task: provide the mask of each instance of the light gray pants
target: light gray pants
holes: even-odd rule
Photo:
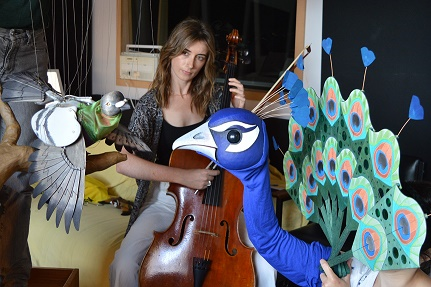
[[[174,218],[176,206],[174,198],[166,193],[168,187],[168,183],[161,183],[153,184],[149,190],[148,197],[140,215],[132,226],[115,255],[113,262],[110,267],[110,283],[111,287],[139,287],[139,272],[141,263],[153,240],[153,231],[163,232],[169,228]],[[271,266],[255,251],[253,261],[255,269],[257,287],[274,287],[276,279],[276,270]],[[243,216],[240,219],[239,229],[240,235],[243,241],[247,246],[252,246],[248,237]]]

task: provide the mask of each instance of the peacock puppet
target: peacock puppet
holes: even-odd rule
[[[300,286],[320,286],[320,258],[328,260],[331,266],[339,266],[349,258],[353,256],[373,270],[387,270],[419,267],[419,252],[426,235],[425,216],[417,201],[403,195],[398,172],[400,157],[400,151],[396,136],[388,130],[375,131],[371,124],[368,105],[363,89],[352,91],[347,100],[343,100],[337,81],[333,76],[326,78],[320,98],[311,87],[306,89],[294,73],[287,71],[284,76],[281,90],[277,92],[283,102],[288,94],[292,111],[288,126],[289,144],[283,163],[287,191],[306,218],[319,224],[329,242],[330,248],[316,242],[308,244],[292,235],[280,227],[275,215],[271,193],[268,160],[269,143],[264,122],[254,111],[230,108],[221,110],[209,118],[207,122],[174,142],[173,148],[191,149],[207,157],[240,179],[244,186],[244,212],[249,236],[256,249],[270,264],[291,281]],[[410,108],[409,118],[423,119],[423,109],[415,95]],[[366,48],[362,48],[361,53],[366,68],[374,61],[375,55]],[[354,233],[354,240],[350,250],[340,255],[340,250],[350,233]],[[307,94],[306,113],[303,112],[304,104],[302,100],[297,101],[296,96]],[[330,51],[329,37],[322,45],[325,51]],[[293,108],[299,109],[295,115]]]
[[[96,171],[105,169],[118,162],[126,159],[126,155],[116,152],[110,152],[98,155],[88,155],[85,148],[94,142],[104,139],[109,144],[115,143],[117,150],[124,146],[131,152],[135,151],[150,152],[149,147],[139,139],[135,137],[123,126],[119,122],[123,111],[130,108],[123,94],[117,91],[110,92],[102,96],[100,100],[95,101],[90,97],[79,97],[71,95],[63,95],[53,89],[50,85],[31,73],[25,72],[12,75],[3,83],[3,91],[2,98],[8,101],[38,101],[46,106],[32,117],[31,124],[33,130],[38,138],[32,145],[34,152],[27,158],[31,163],[27,171],[31,174],[30,184],[34,184],[33,197],[41,195],[38,206],[39,209],[47,203],[46,217],[48,221],[56,209],[56,222],[57,228],[64,214],[65,230],[69,232],[72,220],[75,227],[79,231],[80,220],[84,201],[85,175]]]

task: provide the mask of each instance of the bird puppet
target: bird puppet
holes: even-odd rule
[[[424,241],[426,232],[425,215],[416,201],[402,194],[398,171],[400,152],[396,137],[391,131],[385,129],[377,132],[372,129],[367,101],[363,90],[354,90],[346,101],[342,100],[338,84],[334,77],[329,77],[324,84],[322,95],[318,97],[312,88],[307,88],[308,102],[308,120],[304,123],[303,119],[298,120],[293,113],[289,121],[289,150],[285,153],[283,165],[287,191],[306,218],[319,224],[328,240],[330,247],[315,242],[308,244],[298,239],[280,227],[274,212],[270,184],[268,161],[269,142],[264,121],[254,113],[243,109],[230,108],[221,110],[210,117],[207,122],[175,141],[172,148],[195,150],[239,178],[244,186],[243,204],[248,234],[257,251],[276,269],[295,284],[302,286],[320,286],[320,258],[328,260],[331,266],[338,266],[353,256],[373,270],[386,270],[419,267],[419,251]],[[303,88],[299,79],[288,72],[282,82],[289,83],[290,93],[298,87]],[[351,232],[355,234],[353,244],[347,252],[340,254],[341,248]]]
[[[110,92],[102,96],[100,100],[94,102],[91,97],[78,97],[70,95],[63,96],[46,83],[32,73],[20,73],[9,76],[3,84],[3,94],[7,100],[22,101],[28,96],[30,100],[46,103],[45,108],[36,113],[32,118],[31,125],[38,138],[32,145],[35,151],[27,158],[30,163],[28,171],[31,175],[30,184],[36,185],[33,192],[33,198],[41,194],[38,209],[47,204],[46,216],[48,221],[56,208],[56,222],[57,228],[64,214],[65,230],[69,232],[72,220],[75,227],[78,231],[84,201],[85,175],[97,171],[105,169],[114,164],[126,160],[126,155],[116,152],[109,152],[98,155],[87,155],[86,147],[99,140],[105,139],[108,144],[115,143],[117,150],[124,146],[131,152],[136,151],[151,152],[148,146],[129,132],[125,127],[119,124],[122,112],[130,107],[122,94],[117,91]]]

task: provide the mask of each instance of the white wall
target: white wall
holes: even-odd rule
[[[316,91],[317,95],[321,95],[321,54],[322,48],[321,44],[322,40],[322,29],[323,7],[323,0],[307,0],[306,8],[305,33],[304,46],[311,44],[311,53],[304,59],[304,67],[303,82],[305,88],[312,87]],[[302,1],[304,0],[297,0]]]
[[[116,86],[116,6],[116,0],[94,0],[93,5],[93,14],[92,19],[93,23],[92,44],[93,57],[92,68],[93,90],[93,94],[102,94],[114,90],[120,90],[127,98],[138,98],[144,94],[145,89],[131,88],[120,86]],[[306,32],[304,45],[312,44],[312,52],[304,61],[305,68],[304,73],[304,87],[313,87],[320,96],[321,54],[322,28],[322,14],[323,0],[308,0],[306,7],[306,21],[305,28]],[[306,0],[297,0],[301,2]]]

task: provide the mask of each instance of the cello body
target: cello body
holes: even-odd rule
[[[175,198],[177,205],[176,215],[170,227],[164,233],[155,232],[155,237],[142,263],[139,278],[140,286],[145,286],[224,287],[233,286],[250,287],[255,286],[252,259],[253,248],[245,246],[240,239],[238,232],[238,219],[242,209],[243,185],[236,177],[226,171],[218,175],[221,186],[213,182],[212,186],[216,191],[218,200],[208,199],[210,192],[204,190],[196,191],[171,182],[168,192]],[[204,168],[208,166],[209,160],[193,151],[185,150],[176,150],[172,153],[170,165],[182,168]]]

